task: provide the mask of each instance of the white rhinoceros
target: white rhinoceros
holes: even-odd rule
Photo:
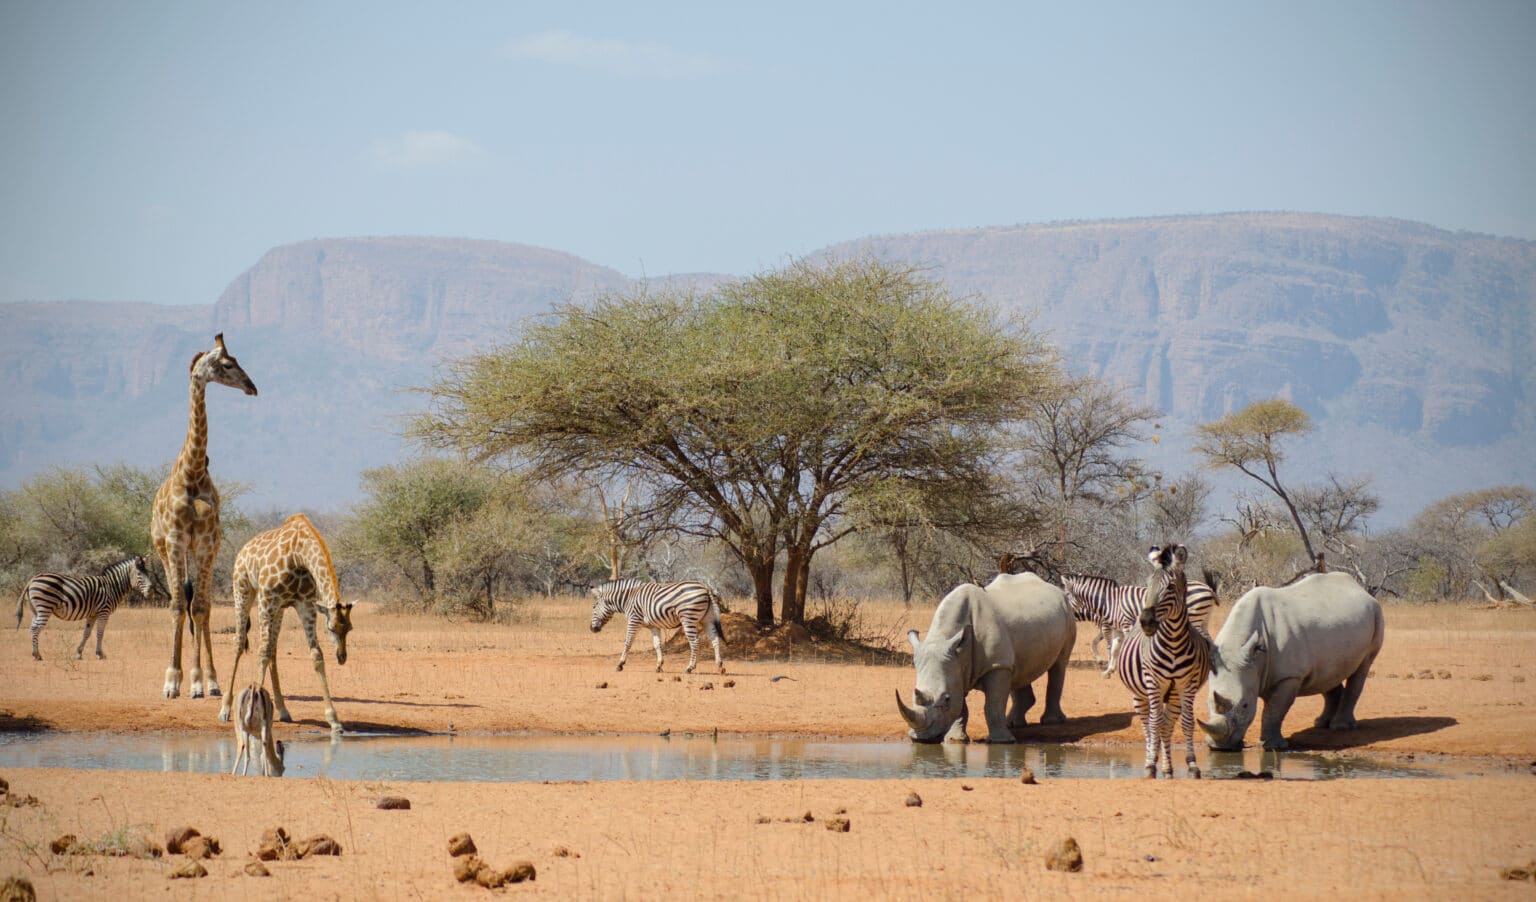
[[[1334,730],[1355,729],[1354,710],[1373,662],[1383,645],[1384,624],[1381,606],[1350,575],[1335,572],[1314,574],[1284,588],[1255,587],[1240,598],[1214,641],[1211,676],[1208,685],[1212,722],[1199,722],[1212,749],[1239,750],[1262,697],[1265,704],[1260,735],[1265,749],[1283,749],[1288,745],[1281,733],[1282,723],[1297,696],[1324,694],[1324,709],[1313,725]]]
[[[914,707],[909,708],[896,693],[899,710],[909,726],[909,737],[916,742],[967,741],[967,693],[975,688],[983,691],[989,743],[1010,743],[1016,741],[1011,729],[1025,725],[1025,714],[1036,699],[1030,683],[1049,672],[1042,723],[1065,722],[1060,702],[1066,670],[1076,635],[1076,623],[1063,591],[1031,574],[1000,574],[986,588],[966,583],[951,591],[937,606],[926,640],[920,642],[916,630],[909,632],[916,672]],[[1005,712],[1010,695],[1013,700],[1011,711]]]

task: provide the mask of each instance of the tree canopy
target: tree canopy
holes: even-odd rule
[[[541,478],[616,472],[647,482],[655,505],[671,506],[681,530],[725,541],[753,578],[759,621],[772,623],[775,562],[784,554],[783,617],[802,620],[807,576],[815,552],[860,527],[852,509],[894,491],[966,493],[979,498],[997,494],[995,457],[1001,450],[1000,427],[1025,416],[1030,402],[1054,387],[1058,378],[1052,357],[1024,324],[1004,321],[975,300],[955,297],[915,268],[872,260],[796,264],[702,292],[656,285],[604,296],[587,305],[566,304],[525,328],[511,343],[458,360],[428,392],[434,404],[414,423],[413,434],[430,445],[516,462]]]

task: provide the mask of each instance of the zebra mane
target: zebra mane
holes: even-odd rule
[[[593,595],[606,596],[623,589],[628,589],[641,584],[644,580],[634,577],[612,580],[601,583],[592,589]]]
[[[120,575],[131,569],[134,569],[138,561],[142,560],[142,556],[137,555],[133,555],[110,564],[104,567],[101,572],[104,576]]]

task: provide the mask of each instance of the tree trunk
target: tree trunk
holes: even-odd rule
[[[787,556],[783,588],[782,617],[783,622],[803,623],[805,618],[805,606],[812,552],[807,548],[790,548]]]
[[[774,625],[773,587],[774,563],[771,558],[764,562],[754,561],[746,565],[753,582],[753,591],[756,602],[758,625],[766,630]]]

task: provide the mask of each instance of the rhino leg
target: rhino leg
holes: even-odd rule
[[[1024,727],[1027,723],[1026,712],[1032,708],[1036,700],[1033,690],[1031,686],[1026,686],[1012,692],[1012,701],[1007,720],[1007,725],[1010,730]]]
[[[1071,642],[1062,649],[1061,654],[1048,671],[1044,710],[1039,723],[1046,724],[1065,723],[1067,719],[1061,707],[1061,701],[1071,653]]]
[[[1318,728],[1330,728],[1339,708],[1341,699],[1344,692],[1344,687],[1342,683],[1324,692],[1324,708],[1319,717],[1314,720],[1313,727]]]
[[[1355,707],[1361,695],[1374,660],[1373,655],[1370,660],[1365,661],[1345,682],[1338,707],[1329,725],[1331,730],[1353,730],[1359,728],[1355,716]]]
[[[1292,678],[1284,680],[1272,687],[1264,697],[1264,707],[1262,716],[1261,737],[1264,750],[1284,750],[1289,746],[1282,734],[1282,724],[1295,700],[1299,685],[1299,680]]]
[[[961,712],[958,718],[954,721],[944,737],[945,743],[968,743],[969,739],[967,731],[968,717],[968,704],[963,702]]]
[[[988,732],[987,743],[1006,744],[1017,741],[1009,727],[1007,712],[1007,703],[1013,694],[1011,690],[1012,674],[1006,670],[993,670],[981,680],[979,687],[984,695],[984,714],[987,724]]]

